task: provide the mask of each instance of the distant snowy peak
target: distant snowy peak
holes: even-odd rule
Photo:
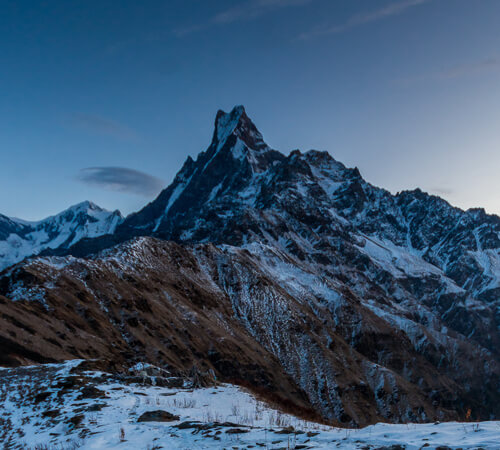
[[[89,201],[86,201],[73,206],[58,214],[39,221],[26,221],[19,219],[0,216],[0,270],[18,262],[27,257],[35,255],[47,249],[61,249],[68,248],[83,238],[92,238],[114,233],[117,227],[124,219],[118,210],[112,212],[104,209]]]

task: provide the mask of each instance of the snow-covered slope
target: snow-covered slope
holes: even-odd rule
[[[280,411],[240,387],[228,384],[215,384],[209,387],[193,388],[191,380],[186,379],[183,387],[154,386],[154,379],[147,376],[133,379],[78,368],[80,361],[70,361],[65,364],[18,369],[1,370],[0,393],[0,443],[9,448],[151,449],[155,448],[176,449],[264,448],[273,449],[331,449],[404,448],[410,450],[429,448],[496,449],[500,444],[500,422],[481,422],[390,425],[381,423],[361,429],[342,429],[307,421]],[[153,373],[156,369],[147,365],[141,365]],[[149,412],[153,421],[144,421]]]
[[[20,261],[27,257],[35,255],[46,249],[55,249],[68,248],[83,238],[92,238],[113,233],[118,225],[123,220],[119,211],[109,212],[90,202],[86,201],[71,207],[61,213],[37,222],[29,222],[0,215],[0,271],[7,267]]]

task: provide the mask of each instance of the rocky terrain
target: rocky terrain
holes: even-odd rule
[[[212,380],[204,386],[199,386],[194,378],[181,376],[148,364],[139,363],[127,370],[111,373],[100,370],[102,362],[73,360],[63,364],[49,364],[0,370],[0,398],[2,409],[0,420],[0,444],[9,449],[51,449],[74,450],[79,448],[94,449],[111,448],[136,450],[169,449],[245,449],[260,448],[277,450],[300,449],[350,449],[365,450],[402,449],[415,450],[423,448],[446,450],[453,448],[472,449],[497,447],[500,422],[462,423],[457,422],[401,425],[379,424],[360,429],[337,428],[303,420],[285,413],[240,387]]]
[[[306,419],[344,426],[363,426],[381,421],[398,423],[465,419],[490,420],[500,416],[499,351],[500,219],[479,209],[463,211],[419,190],[392,194],[365,181],[357,169],[349,169],[325,152],[296,150],[286,155],[269,148],[241,106],[228,113],[218,112],[211,145],[194,160],[189,157],[171,185],[142,210],[97,231],[32,251],[40,255],[7,268],[0,274],[0,364],[10,366],[63,361],[69,359],[106,359],[114,367],[127,367],[142,360],[173,372],[209,374],[224,382],[245,386],[289,412]],[[6,218],[1,238],[11,242],[21,230]]]

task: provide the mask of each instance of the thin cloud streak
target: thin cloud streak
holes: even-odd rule
[[[129,128],[113,120],[96,115],[83,113],[76,113],[71,115],[72,123],[78,127],[94,133],[107,135],[126,140],[137,140],[138,138],[137,134]]]
[[[179,37],[185,36],[211,27],[229,24],[243,20],[249,20],[254,19],[277,10],[291,7],[307,5],[315,0],[250,0],[244,3],[227,9],[216,14],[210,18],[207,22],[186,27],[174,30],[174,34]]]
[[[379,21],[402,13],[411,8],[430,2],[432,0],[405,0],[390,4],[380,9],[369,12],[354,15],[343,24],[336,25],[314,29],[308,32],[303,33],[298,36],[298,40],[305,40],[326,35],[342,33],[356,27],[366,24]]]
[[[490,57],[485,59],[478,61],[457,65],[437,71],[412,77],[404,78],[394,81],[397,83],[403,85],[411,85],[415,83],[431,80],[450,80],[458,78],[482,74],[500,70],[500,57]]]
[[[139,195],[146,197],[151,197],[156,195],[163,189],[164,185],[163,181],[149,174],[132,169],[120,167],[88,167],[80,170],[77,176],[77,180],[85,184],[99,187],[108,190]]]
[[[500,58],[496,57],[491,57],[474,63],[459,65],[453,67],[447,70],[445,70],[437,74],[438,77],[448,79],[480,73],[487,71],[498,69],[500,68]]]

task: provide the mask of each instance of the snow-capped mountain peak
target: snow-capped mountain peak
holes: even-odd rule
[[[91,201],[86,200],[86,201],[81,202],[70,207],[68,210],[80,211],[84,211],[88,212],[93,211],[106,211]]]
[[[216,116],[214,134],[211,147],[215,147],[218,152],[231,137],[237,138],[245,145],[249,148],[255,150],[264,150],[269,148],[263,139],[261,134],[247,115],[243,106],[240,105],[233,108],[229,113],[219,110]],[[234,141],[229,144],[234,146]]]
[[[213,136],[210,146],[194,160],[189,156],[172,183],[156,199],[142,210],[126,219],[123,227],[129,229],[125,232],[133,235],[140,234],[156,233],[161,236],[167,236],[179,215],[187,217],[190,211],[197,211],[205,205],[212,204],[218,199],[234,196],[255,184],[256,179],[274,165],[277,161],[284,160],[285,156],[279,152],[271,149],[265,142],[262,135],[241,106],[237,106],[228,113],[219,110],[216,116]]]
[[[18,262],[27,257],[35,255],[47,249],[57,249],[68,248],[83,238],[91,238],[113,233],[118,225],[124,220],[119,210],[108,211],[89,201],[85,201],[70,207],[58,214],[39,221],[26,221],[16,218],[0,217],[0,270]]]

